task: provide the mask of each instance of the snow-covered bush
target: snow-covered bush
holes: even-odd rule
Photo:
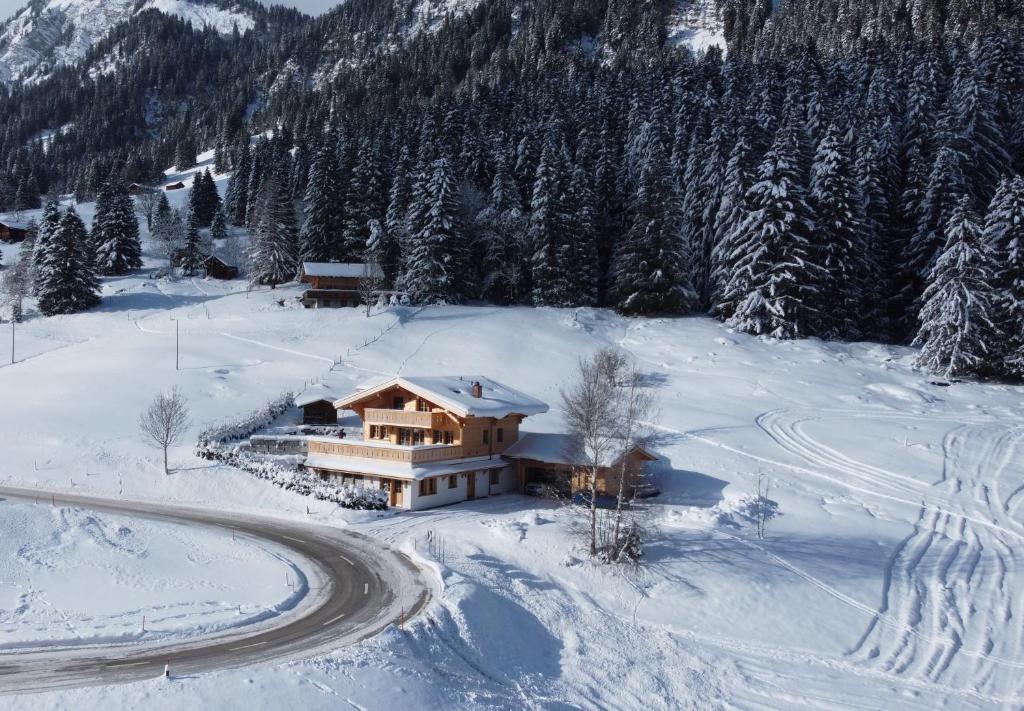
[[[200,433],[196,452],[198,456],[208,459],[215,459],[204,454],[205,448],[214,444],[225,444],[229,442],[242,440],[254,434],[267,426],[290,409],[294,403],[294,393],[286,392],[263,407],[247,414],[237,419],[210,427]]]
[[[287,490],[338,504],[344,508],[366,510],[384,510],[388,507],[386,493],[379,490],[335,484],[308,472],[302,466],[304,458],[298,455],[281,456],[265,455],[244,451],[239,446],[240,441],[265,428],[293,406],[294,394],[285,393],[263,407],[236,420],[211,427],[200,433],[194,453],[201,458],[222,463],[242,470]]]

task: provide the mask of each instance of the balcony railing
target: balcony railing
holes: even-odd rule
[[[444,413],[436,413],[389,409],[379,409],[367,408],[364,413],[365,422],[369,424],[387,425],[433,429],[440,428],[445,420]]]
[[[309,439],[309,454],[329,455],[411,463],[422,463],[463,458],[463,447],[454,445],[429,445],[412,447],[386,444],[349,443],[340,440],[334,441],[323,439]]]

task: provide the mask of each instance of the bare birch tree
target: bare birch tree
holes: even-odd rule
[[[566,390],[561,391],[567,425],[579,454],[585,459],[589,493],[589,549],[592,556],[598,556],[598,482],[601,468],[613,460],[620,443],[618,430],[620,403],[620,391],[618,383],[625,361],[623,356],[611,349],[603,349],[589,359],[580,359],[578,379]]]
[[[189,419],[187,401],[176,387],[169,392],[159,394],[140,418],[139,424],[142,434],[154,446],[162,450],[165,475],[169,475],[168,449],[180,440],[190,423]]]
[[[378,263],[373,259],[372,255],[368,253],[365,258],[361,274],[358,281],[358,289],[361,301],[365,307],[365,314],[368,319],[371,314],[372,307],[379,297],[384,285],[383,274]]]
[[[619,483],[617,497],[614,526],[612,539],[615,546],[613,559],[619,561],[633,539],[632,535],[621,537],[625,506],[634,498],[635,491],[641,472],[635,471],[631,465],[630,455],[648,434],[643,427],[644,417],[648,421],[654,417],[652,398],[649,392],[643,388],[643,379],[641,374],[633,363],[621,369],[622,376],[619,384],[618,413],[620,442]]]

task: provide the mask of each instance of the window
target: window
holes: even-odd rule
[[[370,425],[369,432],[369,437],[372,439],[378,439],[379,435],[378,426],[376,425]]]
[[[427,413],[431,412],[431,407],[429,403],[423,399],[419,399],[417,404],[417,408],[419,412]]]
[[[399,410],[404,409],[405,402],[403,397],[399,396],[395,396],[393,399],[393,405],[392,409]]]
[[[497,442],[502,444],[503,440],[503,428],[497,428]]]
[[[437,493],[437,479],[435,478],[420,480],[419,493],[422,496],[433,495]]]
[[[412,445],[424,445],[424,430],[413,430],[412,437]]]
[[[489,430],[484,430],[482,434],[483,436],[483,443],[485,444],[489,444],[490,440],[489,436],[490,434]]]
[[[384,440],[388,438],[388,427],[381,425],[371,425],[369,437],[376,440]]]
[[[452,432],[444,430],[433,430],[433,444],[445,444],[449,445],[452,444]]]
[[[458,484],[458,479],[457,475],[450,475],[448,478],[448,488],[453,489],[457,488]]]
[[[490,486],[497,486],[500,482],[500,470],[490,470]]]
[[[450,431],[443,431],[443,440],[444,444],[451,445],[453,442],[453,433]]]

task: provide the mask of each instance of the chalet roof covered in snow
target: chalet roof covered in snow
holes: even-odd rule
[[[362,278],[369,268],[375,278],[383,278],[383,273],[378,264],[366,265],[362,263],[335,263],[313,262],[304,262],[302,268],[304,275],[312,277],[335,278]]]
[[[587,463],[586,458],[577,442],[569,434],[553,433],[539,433],[521,432],[519,440],[503,452],[503,456],[514,459],[526,459],[555,465],[578,466]],[[608,452],[609,460],[600,462],[600,466],[611,466],[620,461],[620,449]],[[641,447],[635,445],[634,450],[644,458],[654,462],[657,457]]]
[[[341,394],[330,386],[321,383],[312,386],[300,393],[295,397],[294,402],[297,407],[304,407],[316,402],[325,401],[333,403]]]
[[[545,413],[549,408],[547,404],[533,397],[484,376],[409,376],[392,378],[376,385],[357,392],[337,401],[334,405],[339,409],[344,409],[364,399],[395,386],[402,388],[438,405],[461,417],[488,417],[501,418],[514,414],[527,416]],[[478,382],[482,385],[482,392],[479,398],[472,396],[473,385]]]

